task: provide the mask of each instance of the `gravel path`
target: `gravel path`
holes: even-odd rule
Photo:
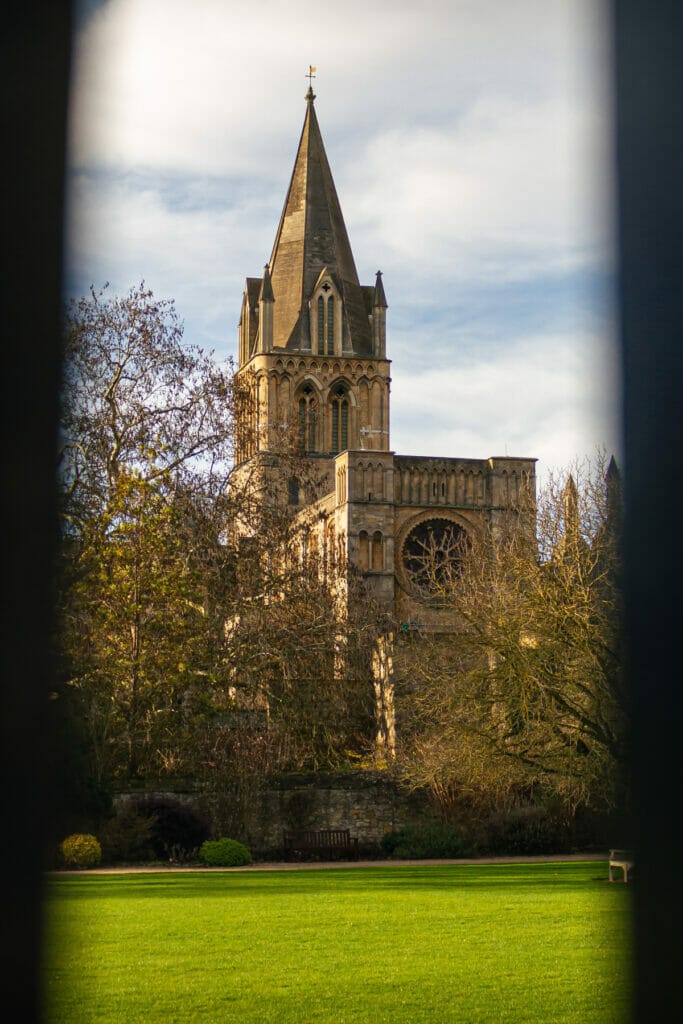
[[[376,867],[387,868],[411,866],[466,865],[567,862],[606,861],[609,855],[605,853],[583,853],[567,855],[524,856],[426,860],[382,860],[287,862],[262,862],[248,866],[235,868],[192,866],[160,865],[147,865],[63,871],[59,870],[47,872],[50,877],[103,874],[166,873],[201,872],[226,872],[288,871],[323,869],[346,869]]]

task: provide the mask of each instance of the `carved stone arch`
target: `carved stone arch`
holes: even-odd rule
[[[333,454],[357,447],[357,404],[355,392],[347,376],[338,375],[330,382],[325,394],[325,435],[327,440],[326,449]]]
[[[410,504],[411,498],[411,483],[412,475],[409,467],[404,467],[400,470],[401,484],[401,500],[403,504]]]
[[[380,462],[375,464],[373,472],[373,492],[377,498],[383,499],[385,496],[385,466]]]
[[[291,422],[291,406],[293,398],[293,384],[292,379],[289,374],[285,372],[281,375],[279,383],[278,404],[278,414],[280,422],[284,424]]]
[[[475,501],[478,507],[482,507],[485,503],[485,477],[483,472],[481,469],[476,473]]]
[[[428,603],[433,599],[430,595],[428,574],[423,571],[420,553],[428,548],[431,532],[435,540],[434,546],[435,558],[434,567],[430,566],[438,575],[439,555],[458,558],[458,544],[469,545],[472,537],[480,528],[453,510],[440,508],[426,510],[411,517],[400,529],[396,538],[396,551],[395,574],[399,586],[414,599]],[[454,570],[448,566],[442,571],[454,575]]]
[[[465,505],[470,506],[474,504],[474,474],[472,469],[469,469],[466,475]]]
[[[457,478],[455,470],[453,468],[448,475],[447,490],[448,500],[448,504],[457,504],[456,495],[457,497]]]
[[[370,564],[370,538],[367,530],[360,530],[358,537],[358,568],[365,572],[369,570]]]
[[[321,409],[322,411],[321,388],[317,378],[310,374],[305,374],[302,380],[298,382],[293,398],[295,413],[296,433],[299,451],[303,454],[313,453],[321,451],[322,441]]]
[[[307,385],[312,385],[316,390],[318,397],[323,397],[323,387],[317,376],[307,371],[296,383],[295,396],[298,396],[299,392]]]
[[[296,374],[296,366],[293,360],[289,358],[286,365],[287,372],[291,374]]]
[[[381,572],[384,568],[384,538],[381,531],[377,530],[373,533],[371,540],[370,561],[370,567],[373,572]]]
[[[337,374],[330,382],[327,388],[328,396],[337,388],[341,386],[346,390],[349,400],[353,406],[357,406],[357,400],[356,391],[348,375],[343,374]]]
[[[420,503],[425,504],[430,504],[430,490],[429,486],[430,478],[430,471],[424,467],[421,473],[420,490]]]
[[[283,360],[279,358],[276,362],[275,365],[276,369],[283,371],[284,369],[284,364]]]
[[[367,465],[363,460],[359,460],[356,465],[357,493],[363,498],[365,498],[367,491]]]
[[[321,271],[315,284],[309,302],[309,314],[311,345],[312,352],[321,356],[330,356],[341,355],[343,331],[343,298],[334,276],[325,265]]]

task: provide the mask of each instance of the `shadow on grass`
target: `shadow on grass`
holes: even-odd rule
[[[146,899],[160,897],[177,899],[214,898],[226,899],[254,894],[282,897],[310,894],[367,893],[381,891],[427,890],[449,892],[455,889],[530,889],[550,888],[553,892],[585,889],[587,885],[603,885],[607,880],[607,862],[586,862],[471,866],[467,865],[379,867],[328,870],[323,868],[299,872],[274,870],[251,873],[235,871],[115,875],[63,876],[49,881],[50,899]]]

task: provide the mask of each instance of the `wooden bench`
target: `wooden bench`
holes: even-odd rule
[[[609,866],[609,881],[612,882],[617,880],[615,876],[615,870],[621,870],[623,874],[623,882],[627,883],[629,879],[629,875],[635,866],[634,855],[631,851],[626,850],[610,849]]]
[[[288,831],[284,833],[284,847],[287,857],[296,852],[308,854],[325,855],[340,853],[346,854],[354,860],[358,858],[358,838],[351,837],[349,829],[322,829],[320,830],[304,830]]]

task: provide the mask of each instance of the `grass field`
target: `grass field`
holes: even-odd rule
[[[230,1024],[319,1024],[360,1024],[440,1022],[534,1024],[623,1024],[627,1020],[629,975],[630,889],[607,881],[607,863],[595,861],[575,863],[399,866],[325,870],[66,876],[50,880],[45,974],[49,1024]]]

